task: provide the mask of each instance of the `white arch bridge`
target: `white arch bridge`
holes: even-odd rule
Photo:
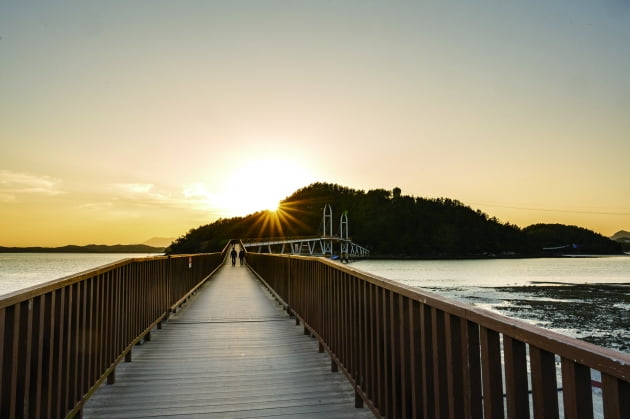
[[[332,227],[332,208],[328,203],[324,208],[323,214],[322,231],[322,236],[299,237],[279,239],[243,239],[242,244],[246,249],[256,251],[260,253],[288,254],[331,257],[345,260],[368,257],[370,250],[355,243],[349,238],[348,227],[348,217],[347,212],[343,212],[340,218],[339,229],[339,236],[333,236]]]

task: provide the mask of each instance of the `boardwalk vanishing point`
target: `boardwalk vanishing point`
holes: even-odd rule
[[[247,266],[232,267],[228,260],[222,267],[183,308],[172,316],[162,329],[153,331],[150,341],[133,349],[133,362],[120,364],[116,371],[116,383],[112,386],[103,384],[83,407],[82,418],[142,418],[175,417],[198,418],[290,418],[366,418],[374,416],[368,408],[354,408],[354,390],[343,374],[331,371],[331,362],[327,354],[318,352],[318,342],[304,333],[277,303]]]

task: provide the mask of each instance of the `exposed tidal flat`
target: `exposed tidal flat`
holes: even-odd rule
[[[356,261],[352,266],[370,273],[486,309],[573,337],[630,354],[630,256],[614,256],[612,257],[515,259],[383,261],[373,260]]]

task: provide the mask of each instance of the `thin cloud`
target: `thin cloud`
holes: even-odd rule
[[[113,201],[117,203],[122,202],[143,207],[154,206],[162,208],[188,209],[204,211],[210,209],[208,204],[210,195],[207,190],[204,184],[200,182],[195,182],[187,185],[183,185],[179,191],[169,191],[149,183],[126,183],[113,185],[114,190],[118,193],[114,196]]]
[[[133,211],[134,208],[141,212],[152,209],[184,211],[182,213],[190,212],[205,214],[209,219],[223,217],[227,211],[220,203],[225,200],[220,195],[216,195],[209,191],[206,185],[202,182],[197,181],[182,185],[175,189],[171,189],[151,183],[121,183],[109,185],[110,193],[107,200],[102,203],[93,202],[82,206],[85,210],[104,211],[111,213],[118,211]]]
[[[53,178],[49,176],[35,175],[27,173],[16,172],[4,169],[0,171],[0,201],[7,202],[13,202],[17,201],[19,196],[24,195],[37,195],[54,196],[66,193],[59,189],[60,180]]]
[[[159,205],[168,204],[173,198],[167,192],[157,191],[154,184],[146,183],[126,183],[122,184],[117,184],[113,185],[114,189],[120,194],[115,198],[144,205],[159,204]]]
[[[113,203],[109,201],[105,202],[95,202],[82,204],[78,206],[79,209],[83,209],[95,211],[99,211],[108,210],[112,208],[113,207]]]

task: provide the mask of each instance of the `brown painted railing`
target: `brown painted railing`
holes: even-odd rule
[[[598,412],[608,419],[630,419],[630,356],[571,338],[487,311],[421,291],[320,258],[248,253],[248,263],[304,326],[306,332],[319,339],[321,351],[326,350],[332,358],[332,370],[341,368],[355,388],[357,405],[365,401],[376,415],[391,418],[559,418],[593,418]],[[601,375],[601,380],[592,381],[591,370]]]
[[[0,418],[60,418],[79,414],[83,404],[102,382],[114,383],[116,365],[123,360],[130,361],[133,345],[150,340],[151,329],[157,327],[202,284],[223,261],[226,253],[218,253],[200,255],[128,259],[0,297]]]

